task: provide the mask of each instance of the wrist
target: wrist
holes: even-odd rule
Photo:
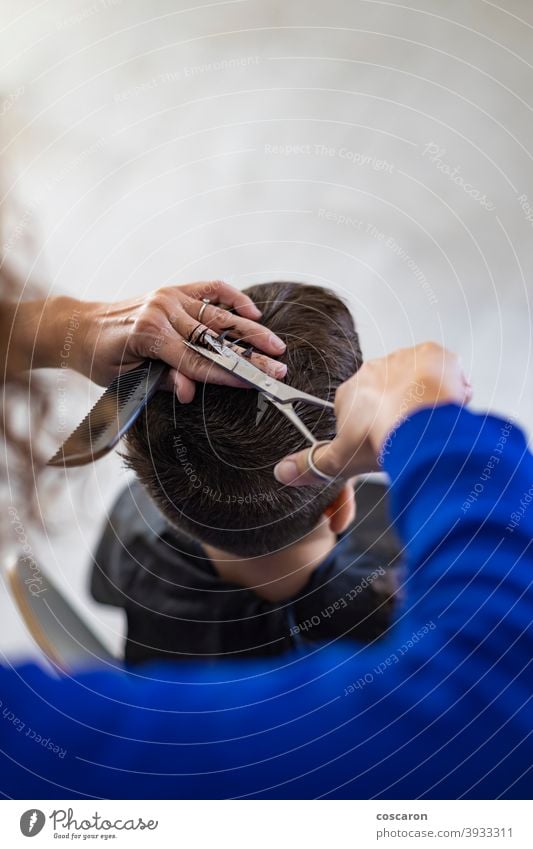
[[[15,371],[19,372],[37,368],[56,367],[59,363],[59,349],[62,333],[61,318],[64,308],[64,298],[59,297],[42,300],[32,300],[10,305],[9,314],[9,331],[11,338],[9,354]]]
[[[62,367],[68,367],[80,373],[90,377],[91,365],[94,355],[93,331],[95,322],[94,315],[99,303],[78,300],[69,298],[64,301],[61,319],[61,331],[62,349],[60,353]]]
[[[80,301],[68,296],[59,296],[46,300],[37,315],[36,354],[33,365],[37,367],[57,367],[78,369],[80,342],[79,334],[82,305]]]
[[[381,468],[383,457],[391,437],[405,421],[419,411],[426,409],[433,409],[439,406],[448,404],[462,403],[453,392],[445,392],[441,386],[432,386],[421,382],[415,384],[415,388],[401,398],[396,398],[376,418],[369,434],[369,438],[378,458],[378,463]]]

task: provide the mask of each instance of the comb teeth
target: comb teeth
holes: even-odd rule
[[[94,407],[66,441],[64,447],[65,448],[72,437],[86,433],[88,438],[97,441],[100,435],[113,424],[113,414],[119,414],[121,409],[126,403],[148,373],[148,369],[141,369],[134,375],[128,373],[121,378],[117,376]]]
[[[117,443],[134,421],[155,392],[162,374],[167,367],[164,363],[147,360],[139,367],[119,375],[115,378],[88,414],[49,461],[48,466],[76,466],[86,464],[108,453]]]

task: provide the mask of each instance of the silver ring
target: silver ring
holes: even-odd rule
[[[198,315],[198,321],[201,322],[203,314],[208,304],[210,304],[210,299],[206,298],[201,299],[203,302]]]
[[[324,473],[318,469],[314,461],[314,453],[317,448],[325,444],[328,444],[328,440],[321,441],[317,441],[309,448],[307,456],[307,463],[311,471],[320,479],[324,481],[329,482],[335,480],[335,477],[330,476]]]

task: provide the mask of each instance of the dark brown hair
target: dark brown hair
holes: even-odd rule
[[[316,525],[327,506],[333,501],[342,486],[341,482],[314,487],[290,488],[276,482],[272,468],[285,455],[309,445],[283,414],[269,404],[260,421],[256,424],[258,394],[254,391],[207,384],[198,387],[194,402],[182,406],[171,393],[158,392],[127,435],[127,464],[133,468],[168,520],[195,539],[240,556],[251,556],[273,552],[301,538]],[[358,336],[348,307],[332,292],[317,286],[286,282],[276,282],[253,286],[245,291],[263,312],[261,322],[286,341],[287,350],[280,360],[288,364],[287,383],[326,400],[333,400],[337,387],[360,367],[362,359]],[[296,411],[319,440],[331,439],[336,429],[333,412],[301,404]]]

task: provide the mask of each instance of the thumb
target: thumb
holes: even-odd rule
[[[161,390],[168,391],[175,393],[179,402],[182,404],[190,403],[194,398],[196,385],[194,381],[189,378],[175,369],[171,368],[164,373],[159,387]]]
[[[308,460],[310,448],[286,457],[277,464],[274,469],[274,476],[278,482],[292,486],[324,486],[326,482],[318,477],[309,466]],[[313,458],[315,465],[326,474],[333,476],[337,474],[336,465],[333,461],[332,443],[330,442],[322,445],[315,450]]]

